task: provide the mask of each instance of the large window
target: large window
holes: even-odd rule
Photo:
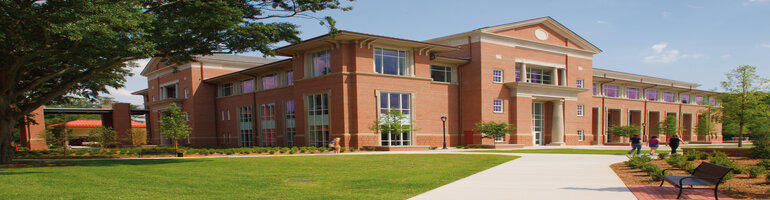
[[[309,145],[318,146],[326,146],[329,139],[330,127],[328,94],[316,94],[307,96],[307,101],[308,109],[307,113]]]
[[[645,96],[648,101],[657,101],[658,99],[658,91],[656,90],[646,90],[645,92]]]
[[[241,82],[242,93],[246,93],[253,92],[254,90],[254,79],[248,79]]]
[[[695,104],[702,105],[705,99],[705,97],[704,96],[696,95],[695,101],[697,103]]]
[[[233,84],[231,83],[225,83],[227,84],[222,84],[220,91],[220,95],[223,96],[229,96],[233,94]]]
[[[502,113],[503,111],[503,100],[499,99],[495,99],[494,101],[493,99],[493,112],[498,113]]]
[[[380,117],[391,111],[397,111],[403,113],[406,118],[401,123],[407,127],[407,128],[400,130],[381,130],[381,145],[386,146],[390,146],[411,145],[411,127],[412,123],[411,114],[411,94],[398,93],[380,92]]]
[[[619,87],[614,85],[604,85],[603,88],[604,86],[603,90],[604,96],[609,97],[619,97],[620,95],[619,91]]]
[[[689,104],[690,102],[690,95],[688,94],[682,94],[678,95],[680,96],[680,101],[685,104]]]
[[[407,75],[407,63],[406,52],[404,51],[388,49],[380,48],[375,48],[375,71],[378,73],[396,75]]]
[[[663,92],[663,100],[666,102],[671,102],[671,103],[675,102],[675,94],[672,92]]]
[[[532,83],[547,84],[551,84],[552,78],[552,70],[533,68],[527,68],[527,78],[528,82]]]
[[[325,75],[329,73],[330,73],[330,55],[328,50],[326,50],[317,52],[311,54],[311,70],[310,77],[315,77]]]
[[[244,106],[238,108],[239,120],[239,146],[244,146],[248,147],[253,146],[254,142],[253,134],[252,111],[252,106]]]
[[[276,146],[276,127],[275,108],[275,104],[260,104],[260,130],[262,142],[262,146]]]
[[[261,77],[262,83],[262,89],[264,90],[276,88],[278,87],[278,75],[276,74],[269,74],[271,75],[266,75]]]
[[[443,82],[451,82],[452,75],[451,72],[451,67],[445,66],[432,65],[431,68],[431,77],[434,81]]]
[[[710,105],[715,106],[717,105],[717,102],[714,97],[709,97],[708,100]]]
[[[161,91],[161,99],[165,99],[176,98],[177,96],[177,92],[176,87],[177,89],[178,84],[171,84],[167,85],[160,87]]]
[[[626,97],[629,99],[639,99],[639,89],[637,88],[626,88]]]
[[[285,104],[285,128],[286,126],[285,134],[286,140],[285,138],[286,145],[290,147],[295,145],[294,144],[294,136],[296,132],[295,117],[295,105],[293,100],[291,101],[287,101]]]
[[[287,86],[292,85],[293,85],[294,77],[293,71],[287,71],[286,74],[286,78],[287,82],[286,84]]]
[[[496,83],[503,83],[503,71],[501,70],[493,70],[493,82]]]

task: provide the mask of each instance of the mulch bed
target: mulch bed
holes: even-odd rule
[[[52,167],[71,166],[78,166],[78,164],[68,163],[59,163],[39,162],[13,162],[10,164],[0,164],[0,168],[4,168],[25,167]]]
[[[737,174],[725,184],[720,185],[719,193],[724,194],[736,199],[770,199],[770,184],[766,182],[765,175],[754,178],[749,178],[748,174]],[[621,162],[613,164],[610,166],[627,186],[638,185],[653,185],[656,187],[661,183],[658,181],[652,181],[650,176],[640,169],[634,169]],[[758,159],[751,159],[743,157],[729,157],[741,166],[754,166],[758,163]],[[650,162],[657,165],[662,169],[675,168],[669,165],[663,160],[654,160]],[[689,175],[686,171],[680,170],[669,170],[670,173],[676,175]],[[692,161],[694,166],[698,166],[703,160]],[[666,183],[663,187],[668,187],[673,188],[670,184]],[[689,193],[686,189],[683,195]],[[714,198],[712,193],[710,197]]]

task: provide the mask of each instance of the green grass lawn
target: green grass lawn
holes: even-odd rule
[[[539,153],[560,154],[592,154],[615,155],[626,155],[628,152],[628,150],[607,150],[585,149],[519,149],[517,150],[485,150],[471,151],[474,152],[482,152],[505,153]],[[647,150],[642,150],[642,154],[647,154],[651,151]],[[671,152],[667,150],[663,151],[661,150],[657,150],[656,153],[663,152]]]
[[[0,186],[0,199],[405,199],[511,160],[518,157],[499,155],[477,155],[428,154],[422,155],[346,155],[267,157],[187,159],[118,160],[86,161],[60,161],[77,164],[81,166],[10,168],[0,168],[0,176],[3,180]]]

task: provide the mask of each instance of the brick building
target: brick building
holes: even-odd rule
[[[704,141],[693,132],[699,112],[707,108],[703,104],[712,102],[715,93],[696,89],[697,84],[593,68],[592,59],[601,50],[551,18],[546,17],[479,29],[424,41],[416,41],[340,30],[336,37],[324,35],[276,49],[277,54],[289,58],[281,60],[219,54],[201,57],[194,63],[166,65],[157,58],[152,59],[141,74],[148,77],[149,88],[133,93],[144,96],[146,107],[150,110],[151,144],[168,144],[158,133],[157,126],[161,111],[170,103],[179,103],[188,116],[193,131],[186,143],[194,145],[261,146],[284,146],[325,145],[331,138],[340,137],[343,145],[352,147],[373,146],[411,147],[441,146],[443,141],[442,116],[446,116],[446,141],[449,146],[496,143],[505,146],[610,144],[624,141],[606,132],[609,125],[646,124],[640,135],[657,135],[657,122],[670,115],[678,118],[680,125],[687,129],[680,134],[688,141]],[[405,112],[409,119],[405,121],[419,130],[377,134],[371,128],[378,116],[390,110]],[[505,122],[515,125],[516,129],[504,138],[483,139],[471,130],[481,120]],[[721,137],[711,139],[721,142]]]

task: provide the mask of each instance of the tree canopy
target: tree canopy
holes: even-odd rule
[[[0,163],[10,163],[12,151],[10,144],[12,130],[18,121],[39,107],[53,100],[61,99],[67,94],[91,98],[107,92],[108,87],[121,88],[133,65],[129,61],[152,57],[162,57],[166,63],[182,63],[196,60],[195,55],[208,55],[218,52],[236,53],[257,51],[265,55],[274,55],[273,46],[280,42],[296,43],[300,41],[298,26],[281,19],[300,17],[316,19],[328,27],[333,34],[336,30],[333,18],[314,16],[318,12],[326,10],[348,10],[352,8],[341,5],[341,0],[282,0],[260,1],[237,0],[186,1],[164,0],[128,0],[124,1],[92,0],[52,1],[18,0],[14,1],[0,1],[0,58],[0,115]]]
[[[725,122],[737,124],[738,133],[740,138],[738,146],[742,146],[744,131],[747,124],[753,123],[758,119],[762,118],[758,116],[767,116],[769,107],[763,103],[764,98],[762,94],[767,91],[767,80],[757,75],[756,71],[756,67],[746,65],[740,66],[726,74],[726,80],[721,82],[722,87],[726,92],[721,97],[723,116]]]
[[[186,114],[182,112],[180,108],[175,103],[171,103],[168,107],[162,114],[159,125],[160,134],[166,138],[170,139],[174,142],[175,148],[178,153],[178,141],[189,137],[192,128],[187,125],[186,118]]]

